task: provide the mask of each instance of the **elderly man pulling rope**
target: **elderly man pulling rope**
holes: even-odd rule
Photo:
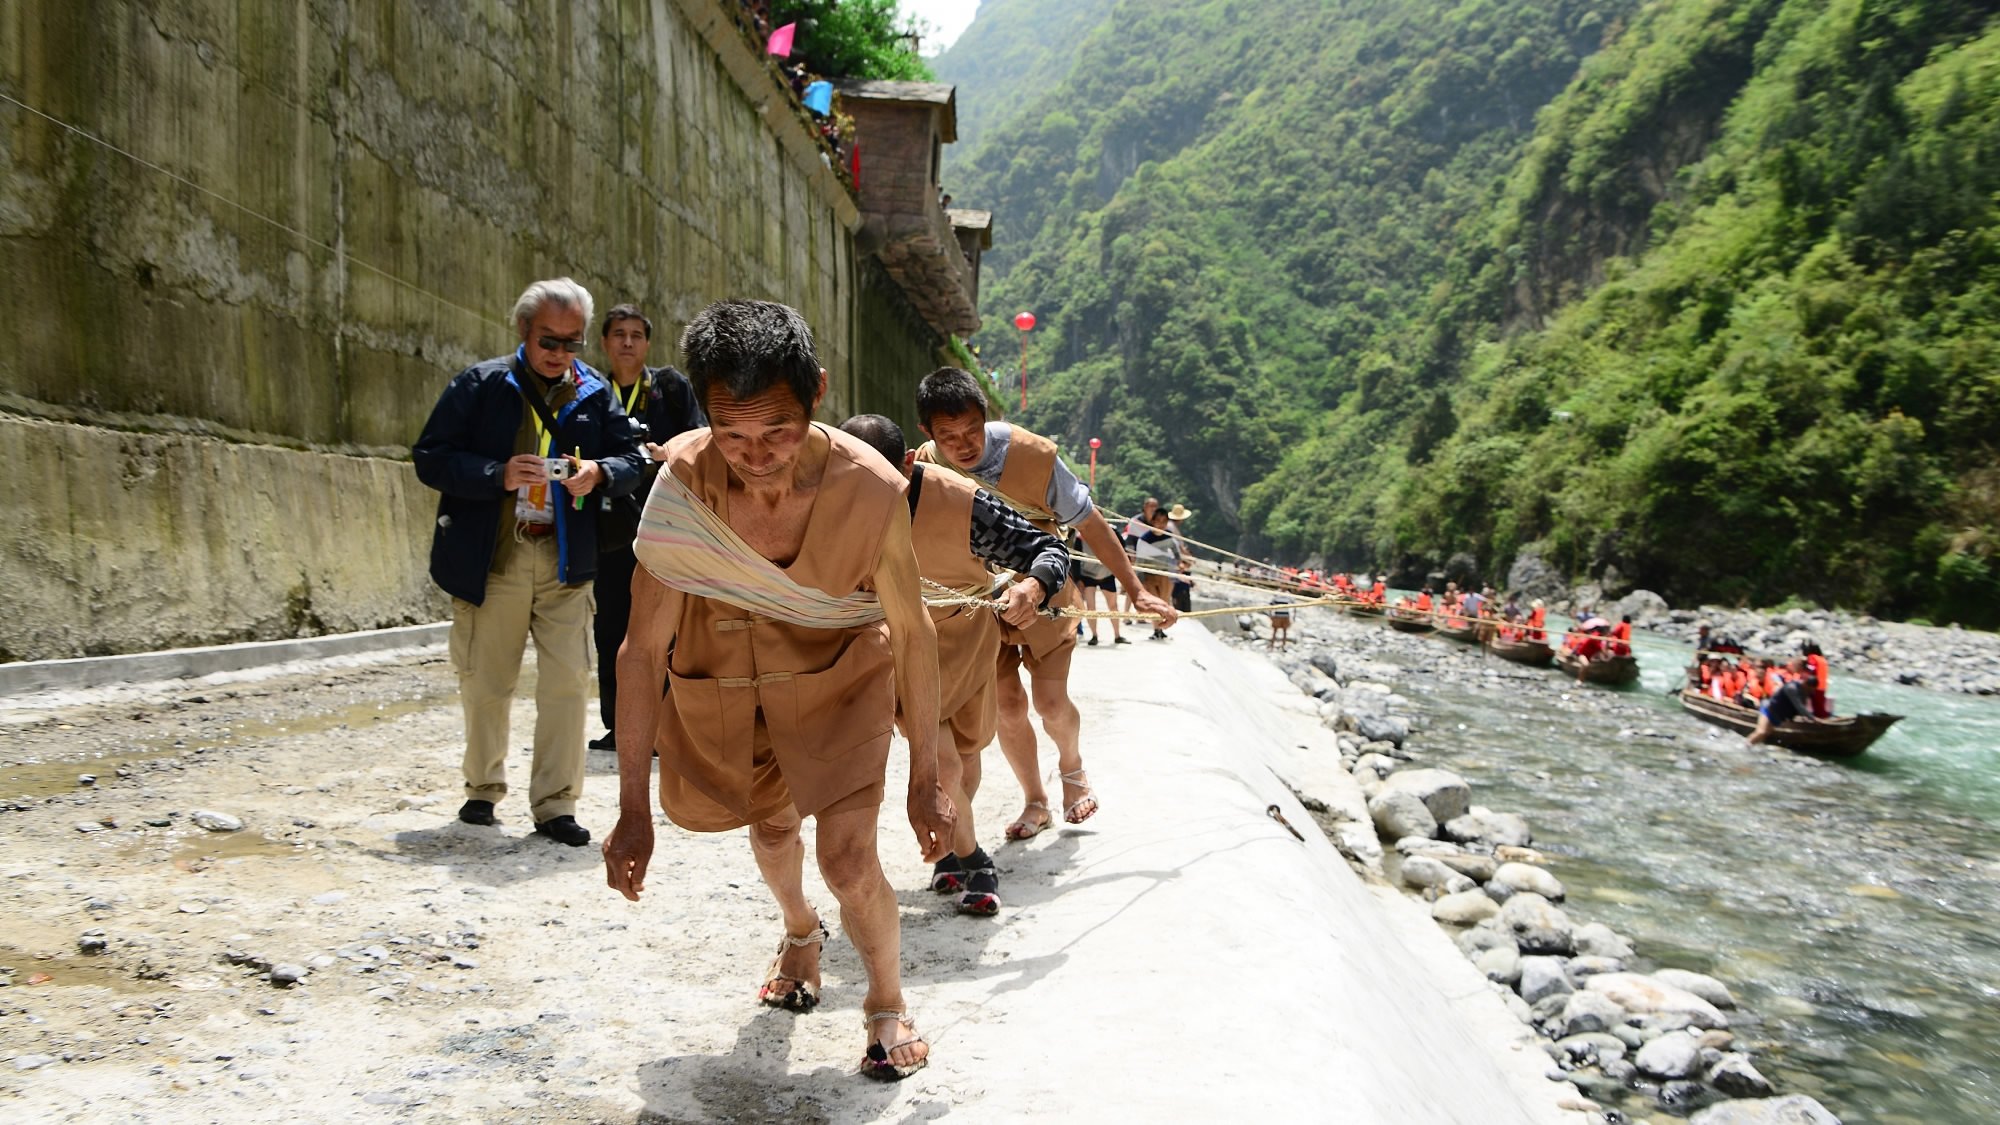
[[[903,1006],[897,902],[877,856],[876,833],[892,729],[899,706],[912,738],[908,814],[926,861],[949,851],[956,815],[937,778],[938,672],[935,632],[922,602],[902,479],[867,446],[810,420],[827,387],[805,322],[791,308],[766,302],[724,301],[698,314],[681,339],[685,367],[712,426],[673,439],[641,520],[630,627],[619,657],[619,677],[627,685],[671,683],[671,691],[621,691],[616,716],[621,816],[604,849],[609,885],[636,902],[655,843],[648,781],[654,751],[660,762],[659,802],[673,822],[692,831],[728,831],[748,824],[755,859],[783,914],[786,931],[760,994],[766,1004],[804,1012],[818,1003],[819,954],[830,935],[803,893],[801,817],[814,816],[819,867],[867,973],[865,1074],[897,1080],[924,1066],[930,1051]]]

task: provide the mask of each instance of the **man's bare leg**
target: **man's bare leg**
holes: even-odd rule
[[[1064,817],[1074,823],[1086,819],[1096,811],[1097,803],[1088,786],[1071,779],[1083,777],[1083,764],[1080,752],[1080,712],[1071,699],[1066,678],[1031,679],[1032,700],[1043,727],[1057,747],[1060,773],[1064,775]],[[1078,814],[1073,819],[1069,814],[1073,808]]]
[[[1007,829],[1008,839],[1027,838],[1054,824],[1039,767],[1037,738],[1028,715],[1029,698],[1020,681],[1020,672],[1017,668],[999,673],[996,686],[998,701],[998,739],[1003,754],[1021,786],[1026,804],[1022,812]]]
[[[816,817],[816,851],[822,877],[840,904],[843,928],[861,958],[869,982],[863,1005],[865,1014],[906,1011],[900,977],[900,930],[895,895],[881,868],[877,848],[878,805]],[[890,1019],[870,1024],[868,1035],[886,1049],[915,1037],[915,1026]],[[911,1066],[928,1056],[928,1045],[918,1041],[889,1051],[889,1061],[899,1066]]]
[[[973,854],[977,847],[971,799],[977,787],[979,776],[978,755],[961,755],[955,751],[955,741],[949,723],[940,723],[937,745],[943,749],[938,755],[939,782],[960,814],[955,824],[952,845],[953,854],[962,859]]]
[[[804,847],[801,835],[801,818],[788,807],[787,812],[750,826],[750,842],[760,873],[781,909],[786,935],[802,938],[816,931],[820,918],[805,897],[802,882]],[[777,972],[788,980],[809,983],[816,994],[820,981],[820,945],[787,946],[780,956]]]

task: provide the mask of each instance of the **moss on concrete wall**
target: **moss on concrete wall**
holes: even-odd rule
[[[512,349],[506,310],[528,279],[570,273],[592,289],[600,309],[630,299],[653,314],[659,360],[695,311],[724,295],[785,300],[813,323],[832,384],[828,413],[901,408],[937,341],[909,334],[889,295],[863,283],[853,244],[854,203],[796,135],[780,94],[712,0],[267,0],[0,0],[0,88],[160,168],[154,169],[11,106],[0,106],[0,308],[6,309],[0,388],[8,440],[46,465],[37,441],[61,450],[62,489],[0,501],[17,535],[0,558],[0,580],[28,611],[0,615],[0,652],[19,659],[390,623],[435,613],[423,574],[430,497],[400,463],[444,381],[470,361]],[[131,485],[120,459],[141,448],[189,468],[168,486],[146,471]],[[138,568],[166,582],[143,597],[158,613],[125,605],[118,584]],[[290,506],[338,482],[339,505]],[[219,491],[253,469],[261,485],[246,494]],[[281,612],[293,589],[307,591],[311,613]],[[115,430],[175,435],[138,440]]]

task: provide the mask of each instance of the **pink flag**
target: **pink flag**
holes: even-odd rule
[[[766,49],[768,54],[788,58],[792,52],[797,24],[789,23],[771,32]]]

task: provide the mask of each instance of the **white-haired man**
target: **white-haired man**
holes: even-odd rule
[[[596,514],[584,502],[594,492],[623,496],[639,483],[644,453],[603,378],[578,360],[593,311],[591,294],[569,277],[534,282],[521,294],[512,313],[520,343],[514,353],[483,361],[460,372],[445,388],[412,451],[418,477],[440,494],[430,565],[431,576],[454,599],[450,651],[459,679],[467,733],[463,765],[466,799],[458,818],[471,824],[496,825],[494,806],[508,791],[505,766],[512,701],[526,641],[531,634],[537,649],[536,715],[529,797],[536,833],[575,847],[591,838],[573,816],[584,778],[584,725],[589,697],[591,632],[589,590],[597,563]]]

